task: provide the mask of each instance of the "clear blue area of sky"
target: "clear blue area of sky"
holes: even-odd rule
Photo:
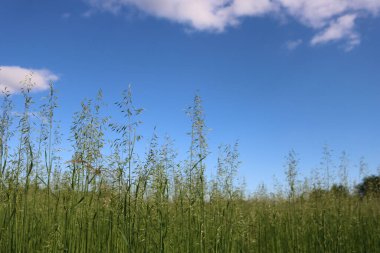
[[[285,24],[270,18],[246,18],[239,26],[218,34],[207,32],[188,32],[182,25],[142,15],[123,16],[100,13],[87,18],[81,15],[89,8],[81,1],[21,0],[0,0],[0,65],[17,66],[36,69],[47,68],[59,76],[56,86],[59,91],[59,107],[58,115],[66,134],[70,126],[73,112],[79,110],[81,99],[95,97],[97,89],[102,89],[112,115],[114,108],[111,104],[121,98],[121,91],[132,85],[136,103],[146,109],[143,118],[142,134],[148,138],[156,125],[161,136],[167,133],[174,138],[179,152],[185,152],[190,140],[186,134],[190,126],[184,112],[198,89],[203,99],[207,124],[212,129],[209,133],[210,148],[213,153],[209,160],[212,170],[216,160],[217,146],[221,143],[230,143],[239,138],[242,164],[240,174],[246,178],[250,190],[260,182],[271,184],[273,175],[283,179],[284,157],[292,147],[299,154],[301,171],[307,176],[312,168],[319,166],[323,145],[329,144],[337,157],[344,149],[351,155],[351,175],[357,176],[359,157],[365,156],[371,172],[375,172],[380,161],[380,19],[368,19],[358,22],[358,28],[362,37],[361,45],[348,52],[341,49],[339,42],[313,47],[306,41],[314,32],[289,19]],[[285,42],[301,38],[306,42],[294,50],[287,49]],[[70,17],[63,17],[65,13],[70,13]]]

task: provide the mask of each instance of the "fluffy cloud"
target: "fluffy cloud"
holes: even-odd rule
[[[49,88],[49,82],[58,80],[57,76],[48,70],[44,69],[30,69],[24,68],[17,66],[0,66],[0,90],[4,90],[5,88],[11,93],[19,92],[27,84],[33,84],[32,90],[45,90]]]
[[[163,18],[187,25],[197,30],[205,31],[204,30],[221,32],[228,26],[232,26],[237,24],[240,17],[247,16],[255,16],[265,14],[271,12],[275,6],[270,0],[184,0],[84,0],[97,9],[114,13],[119,13],[124,7],[134,7],[146,13],[156,17]]]
[[[287,15],[289,15],[293,17],[303,24],[316,29],[320,28],[326,25],[327,22],[336,16],[341,14],[348,10],[348,4],[350,0],[279,0],[278,2],[283,8]]]
[[[244,17],[255,17],[265,15],[279,15],[292,18],[304,25],[316,31],[317,35],[310,41],[312,45],[341,39],[346,41],[352,48],[360,43],[360,36],[355,30],[355,22],[358,17],[377,16],[380,11],[380,0],[84,0],[95,10],[107,11],[115,14],[122,13],[124,9],[132,7],[150,15],[176,22],[186,25],[196,30],[205,31],[223,32],[228,27],[238,25]]]

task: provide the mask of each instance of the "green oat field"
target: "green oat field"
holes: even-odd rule
[[[348,178],[344,155],[339,163],[338,171],[328,170],[329,153],[326,148],[324,160],[325,170],[317,171],[319,176],[299,177],[299,167],[297,155],[293,150],[288,153],[285,166],[286,181],[269,191],[263,184],[254,194],[248,194],[244,182],[238,180],[240,162],[238,144],[220,146],[219,150],[209,150],[207,143],[207,131],[201,98],[197,95],[187,111],[189,119],[189,146],[187,150],[176,151],[169,138],[160,138],[154,134],[143,139],[138,133],[143,110],[133,104],[131,90],[127,89],[115,104],[120,114],[118,121],[105,115],[101,91],[94,100],[84,100],[79,111],[73,115],[70,136],[62,136],[54,117],[58,104],[53,85],[41,105],[36,102],[27,86],[22,92],[24,99],[23,113],[14,115],[12,97],[5,91],[2,97],[0,136],[0,251],[5,253],[16,252],[184,252],[192,253],[259,252],[277,253],[298,252],[312,253],[333,252],[380,253],[380,182],[378,176],[363,176],[362,182],[354,185]],[[218,153],[217,174],[209,177],[206,159],[210,152]],[[69,158],[65,160],[60,144],[62,138],[69,138],[72,145]],[[135,148],[140,141],[146,141],[150,146],[144,154],[138,154]],[[182,160],[178,159],[179,152],[187,158]],[[332,174],[340,176],[338,181]],[[112,131],[112,136],[104,133]]]

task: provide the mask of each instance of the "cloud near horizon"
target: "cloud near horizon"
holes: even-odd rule
[[[341,40],[346,43],[346,49],[349,50],[360,44],[360,36],[355,27],[355,21],[359,18],[371,17],[378,16],[380,9],[380,0],[82,0],[89,4],[93,10],[107,11],[116,14],[121,13],[128,8],[135,8],[142,12],[152,16],[165,19],[185,25],[195,30],[200,31],[223,32],[228,27],[232,27],[238,25],[244,17],[277,16],[282,16],[289,17],[310,28],[316,31],[316,35],[310,41],[311,46]]]
[[[58,76],[46,69],[34,69],[24,68],[17,66],[0,66],[0,89],[2,92],[5,88],[11,93],[16,93],[22,91],[20,90],[26,86],[24,85],[29,83],[33,85],[32,90],[36,91],[40,91],[45,90],[49,88],[49,83],[58,80]]]

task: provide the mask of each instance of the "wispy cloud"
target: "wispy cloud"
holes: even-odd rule
[[[31,84],[33,85],[32,89],[38,91],[45,90],[49,88],[49,82],[56,81],[58,80],[58,76],[46,69],[32,69],[24,68],[17,66],[0,66],[0,90],[4,90],[5,88],[11,93],[15,93],[21,91],[21,89],[25,87],[26,84]]]
[[[88,10],[82,13],[81,16],[85,18],[89,18],[93,16],[96,12],[96,9],[91,9],[89,10]]]
[[[317,35],[311,39],[311,43],[315,44],[327,42],[334,40],[345,40],[349,46],[354,47],[360,43],[360,37],[359,33],[355,31],[355,22],[358,17],[362,18],[379,15],[380,9],[380,0],[82,0],[88,3],[92,10],[97,10],[110,12],[115,14],[122,13],[128,8],[134,8],[155,17],[162,18],[183,24],[195,30],[204,31],[223,32],[228,27],[232,27],[238,25],[244,17],[256,17],[265,15],[289,17],[310,28],[316,31]],[[332,34],[328,30],[336,30],[339,25],[344,26],[343,22],[348,22],[344,32],[336,32],[334,39],[324,41],[316,38],[320,38],[326,32]],[[349,26],[349,18],[351,18],[351,26]]]
[[[311,43],[312,45],[323,44],[332,41],[340,40],[345,37],[347,41],[346,50],[352,50],[356,45],[360,44],[360,38],[358,34],[354,30],[356,15],[354,14],[348,14],[338,18],[338,20],[331,22],[329,26],[319,33],[312,38]]]
[[[287,41],[285,45],[288,50],[294,50],[298,47],[303,43],[303,40],[301,39],[296,39],[298,40],[293,40]]]
[[[71,17],[71,13],[67,12],[64,13],[60,16],[64,19],[69,19]]]

